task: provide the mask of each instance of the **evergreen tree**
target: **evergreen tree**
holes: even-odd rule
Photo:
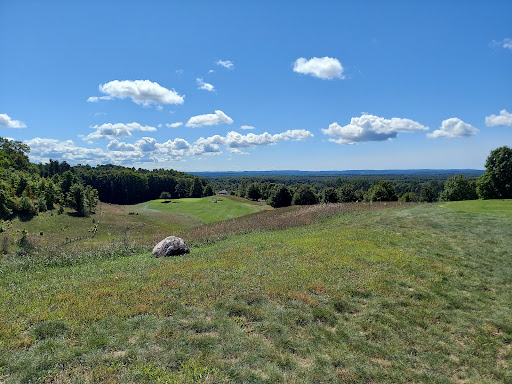
[[[213,196],[214,194],[214,192],[211,185],[209,184],[207,184],[204,189],[203,191],[203,195],[206,196]]]
[[[183,198],[188,197],[190,190],[190,186],[189,188],[188,184],[185,179],[179,179],[177,183],[175,188],[175,192],[178,198]]]
[[[203,187],[199,178],[195,178],[193,181],[191,186],[189,195],[192,197],[197,198],[202,197],[203,189]]]
[[[276,185],[271,192],[268,200],[268,204],[275,208],[290,206],[292,199],[292,195],[289,189],[284,185]]]

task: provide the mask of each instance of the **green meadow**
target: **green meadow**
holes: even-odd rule
[[[175,203],[152,202],[119,208],[118,215],[138,223],[147,240],[153,233],[142,229],[148,227],[164,232],[166,224],[154,224],[161,219],[183,217],[186,224],[174,228],[193,245],[189,255],[163,259],[151,258],[149,246],[142,241],[114,240],[125,224],[115,227],[103,243],[62,247],[50,256],[35,252],[22,256],[4,256],[0,265],[0,382],[89,383],[501,383],[512,382],[512,200],[413,205],[357,203],[260,211],[264,206],[229,207],[238,200],[225,199],[215,204],[206,200]],[[113,224],[105,218],[104,232]],[[195,227],[194,222],[210,223]],[[241,217],[219,222],[221,218]]]

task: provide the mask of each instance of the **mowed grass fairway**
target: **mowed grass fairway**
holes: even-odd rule
[[[268,206],[262,202],[252,202],[246,199],[233,196],[211,196],[202,198],[193,198],[175,199],[167,201],[162,199],[139,204],[136,207],[139,212],[155,211],[185,216],[196,220],[202,223],[210,223],[235,218],[253,213],[261,210]]]
[[[485,201],[466,202],[470,208],[460,209],[450,203],[410,206],[379,210],[356,210],[298,227],[231,235],[221,240],[196,246],[188,256],[163,259],[152,259],[149,253],[100,259],[86,258],[69,266],[47,267],[5,259],[0,267],[0,379],[8,383],[27,382],[66,383],[80,382],[165,383],[221,382],[286,383],[501,383],[512,382],[512,216],[479,211]],[[494,202],[499,211],[512,211],[511,201]]]

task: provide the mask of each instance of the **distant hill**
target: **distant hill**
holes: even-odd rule
[[[410,169],[406,170],[355,170],[333,171],[311,171],[289,170],[265,171],[244,171],[240,172],[234,171],[204,172],[189,172],[192,174],[200,177],[213,178],[219,177],[246,176],[250,177],[253,176],[356,176],[379,175],[401,175],[444,176],[448,177],[457,174],[462,174],[467,177],[477,177],[484,173],[484,170],[470,169]]]

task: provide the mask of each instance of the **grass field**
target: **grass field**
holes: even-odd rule
[[[79,382],[168,383],[271,382],[308,383],[344,382],[355,383],[498,383],[512,382],[512,259],[511,255],[512,217],[501,213],[512,211],[512,201],[493,202],[493,210],[484,209],[488,202],[474,201],[463,207],[454,203],[395,207],[391,209],[363,209],[361,204],[342,213],[321,216],[297,226],[263,224],[257,231],[235,231],[213,242],[199,242],[187,256],[164,259],[152,259],[148,253],[86,258],[68,266],[45,267],[30,262],[5,260],[0,267],[0,381],[66,383]],[[251,217],[255,226],[278,209],[231,221],[230,227]],[[291,215],[300,218],[303,211],[285,210],[276,223]]]
[[[136,205],[124,206],[112,204],[102,204],[101,209],[103,214],[95,239],[80,241],[85,245],[102,243],[123,237],[154,241],[153,239],[165,237],[186,229],[204,224],[243,216],[269,208],[264,202],[253,202],[233,196],[175,199],[168,203],[161,203],[165,200],[156,200]],[[66,209],[64,213],[59,215],[56,209],[42,213],[28,221],[18,217],[12,220],[0,236],[10,243],[10,249],[14,248],[14,241],[20,238],[22,230],[26,230],[31,241],[36,244],[45,245],[55,245],[65,242],[66,238],[71,239],[92,234],[94,228],[100,217],[100,206],[96,212],[88,217],[76,217],[73,211]]]
[[[453,210],[465,212],[469,212],[481,214],[489,214],[510,217],[512,217],[512,205],[511,201],[503,200],[478,200],[476,201],[468,201],[448,202],[443,204],[442,206]]]

